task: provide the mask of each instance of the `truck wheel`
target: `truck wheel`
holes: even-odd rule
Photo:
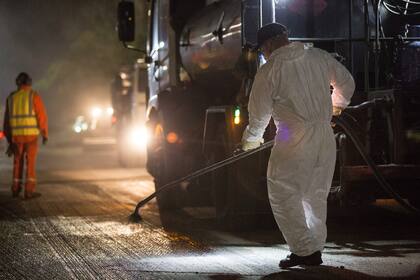
[[[228,203],[229,215],[226,221],[230,230],[249,230],[253,228],[270,228],[275,224],[273,218],[271,208],[268,202],[268,198],[265,175],[266,173],[266,167],[262,164],[267,162],[265,153],[263,152],[242,160],[229,167],[229,184]]]
[[[156,191],[172,180],[174,176],[170,172],[170,165],[166,149],[166,143],[164,129],[164,119],[161,113],[156,114],[156,119],[151,120],[148,125],[152,128],[153,134],[152,142],[147,149],[148,156],[147,157],[147,169],[154,178],[155,188]],[[171,189],[167,189],[156,196],[157,203],[160,210],[170,210],[178,208],[177,205],[176,190]]]
[[[250,192],[248,188],[250,183],[255,187],[251,188],[255,190],[260,188],[254,186],[254,182],[245,184],[242,180],[238,180],[238,176],[246,176],[238,173],[241,164],[239,162],[230,166],[227,166],[212,173],[210,177],[213,202],[216,212],[216,219],[219,226],[224,229],[233,231],[251,228],[254,224],[254,218],[250,216],[250,212],[257,211],[253,202],[250,202],[248,196]],[[231,156],[228,140],[226,133],[225,127],[223,126],[218,128],[212,149],[208,159],[208,163],[213,163],[224,159]]]
[[[262,164],[266,163],[269,155],[269,152],[262,152],[240,161],[228,167],[226,173],[224,180],[225,198],[224,202],[223,215],[219,221],[222,226],[229,230],[248,230],[254,228],[272,228],[275,224],[270,206],[268,202],[268,198],[265,175],[266,173],[266,167]]]
[[[162,192],[156,196],[157,203],[160,211],[173,210],[178,208],[177,206],[175,194],[173,190],[169,189]],[[155,191],[159,190],[162,186],[166,184],[165,180],[159,181],[162,179],[155,179]]]

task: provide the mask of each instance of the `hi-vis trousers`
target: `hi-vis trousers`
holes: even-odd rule
[[[37,139],[31,142],[23,143],[14,143],[14,157],[13,174],[13,178],[12,191],[16,192],[20,191],[24,182],[23,179],[23,175],[26,166],[25,179],[25,192],[30,193],[35,191],[36,181],[36,177],[35,168],[36,158],[38,147]]]

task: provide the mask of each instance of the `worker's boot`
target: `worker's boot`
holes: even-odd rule
[[[25,192],[24,197],[25,200],[27,200],[39,197],[41,196],[41,193],[33,192]]]
[[[300,265],[316,266],[322,264],[323,262],[321,257],[321,253],[320,251],[316,251],[316,252],[310,255],[302,257],[292,253],[289,255],[284,259],[280,261],[279,266],[282,269]]]
[[[35,192],[36,184],[35,185],[36,180],[35,179],[28,176],[27,177],[27,181],[25,185],[25,188],[24,199],[27,200],[35,198],[42,196],[41,195],[40,193]]]
[[[15,198],[19,197],[20,191],[21,193],[21,188],[20,188],[16,190],[12,190],[12,197]]]
[[[22,188],[19,184],[19,186],[14,186],[16,185],[12,186],[11,191],[12,189],[12,197],[15,198],[19,197],[20,191],[21,193]]]

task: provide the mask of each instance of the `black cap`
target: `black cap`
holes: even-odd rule
[[[30,76],[26,73],[24,72],[20,72],[16,79],[16,84],[17,86],[28,85],[32,85],[32,80]]]
[[[265,25],[258,30],[257,37],[257,48],[261,47],[262,44],[269,39],[280,35],[287,34],[288,32],[287,27],[283,25],[278,23],[270,23],[266,25]]]

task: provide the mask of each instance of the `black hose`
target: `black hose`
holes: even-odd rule
[[[366,101],[360,104],[352,106],[348,106],[345,110],[345,112],[358,111],[362,110],[363,109],[367,109],[372,107],[381,106],[388,106],[390,101],[388,99],[384,98],[375,98],[375,99],[368,101]]]
[[[274,139],[263,144],[257,148],[248,151],[244,151],[237,153],[233,156],[210,165],[204,168],[198,170],[174,181],[168,183],[164,185],[157,190],[153,193],[138,203],[130,217],[132,220],[137,221],[141,219],[139,212],[139,209],[149,202],[151,200],[156,197],[159,193],[176,186],[185,181],[188,181],[199,177],[203,175],[225,166],[229,165],[242,159],[272,147],[274,144]]]
[[[352,141],[356,147],[362,157],[370,168],[372,169],[373,173],[379,184],[384,190],[384,191],[398,202],[402,207],[411,212],[417,215],[420,215],[420,210],[405,201],[393,188],[386,180],[370,156],[365,152],[362,144],[358,138],[355,135],[351,127],[344,118],[340,117],[333,117],[333,122],[342,128],[344,132]]]
[[[194,179],[220,168],[231,164],[249,156],[264,150],[270,148],[274,145],[274,140],[267,142],[255,149],[249,151],[238,153],[233,156],[196,171],[183,177],[164,185],[147,197],[138,203],[130,217],[134,221],[138,221],[142,219],[139,213],[140,208],[146,204],[160,193],[170,188],[177,186],[182,182]],[[420,211],[404,200],[399,194],[395,192],[393,188],[386,180],[370,156],[365,153],[363,146],[359,139],[356,137],[354,132],[351,127],[343,117],[333,117],[332,121],[341,127],[346,135],[350,137],[359,152],[368,165],[372,170],[375,177],[386,193],[392,197],[403,207],[413,213],[420,215]],[[373,105],[370,102],[365,104],[361,107]]]

